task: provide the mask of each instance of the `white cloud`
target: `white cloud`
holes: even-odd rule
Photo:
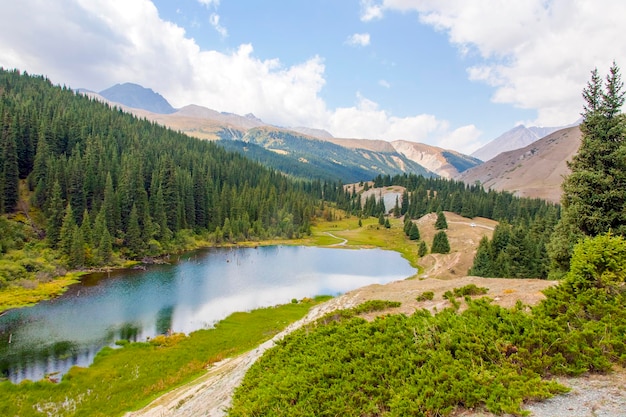
[[[253,46],[245,43],[229,53],[201,49],[195,41],[187,36],[183,28],[161,19],[155,6],[149,0],[61,0],[41,3],[37,0],[23,0],[6,4],[0,17],[0,66],[46,75],[55,83],[65,84],[74,88],[83,87],[98,91],[120,82],[134,82],[159,92],[176,107],[197,104],[218,110],[244,114],[251,112],[269,123],[286,126],[305,126],[325,128],[336,136],[412,140],[436,144],[441,140],[452,145],[454,140],[463,145],[468,142],[466,129],[452,131],[446,121],[438,120],[434,115],[418,115],[410,117],[397,117],[382,109],[373,101],[359,95],[355,106],[330,109],[319,95],[325,84],[323,58],[316,56],[291,66],[285,66],[277,59],[261,59],[255,56]]]
[[[388,89],[391,88],[391,84],[386,80],[384,79],[382,79],[378,81],[378,84],[383,87]]]
[[[226,28],[220,25],[220,17],[217,13],[212,13],[210,16],[209,21],[211,25],[220,35],[223,38],[228,36],[228,32]]]
[[[367,1],[368,7],[380,9],[381,16],[386,11],[417,12],[421,22],[447,33],[450,41],[463,53],[479,59],[480,63],[468,69],[468,78],[494,86],[494,102],[510,104],[520,108],[537,110],[538,118],[530,123],[541,125],[556,125],[569,123],[577,119],[582,107],[581,91],[595,66],[604,74],[614,59],[618,61],[626,55],[626,39],[623,28],[623,18],[626,14],[626,2],[610,0],[531,0],[512,2],[485,0],[460,1],[420,0],[384,0],[377,3]]]
[[[212,7],[218,7],[220,3],[220,0],[198,0],[199,3],[208,7],[214,6]]]
[[[380,108],[375,102],[357,94],[357,102],[355,106],[337,109],[331,114],[327,125],[323,126],[335,136],[345,138],[363,138],[391,140],[405,140],[433,144],[444,148],[457,150],[461,152],[471,153],[481,145],[478,141],[481,132],[472,125],[462,127],[452,131],[447,121],[438,119],[433,115],[425,114],[408,117],[397,117]]]
[[[356,33],[351,35],[347,38],[347,39],[345,43],[351,46],[362,46],[360,47],[368,46],[370,43],[370,34],[368,33]]]
[[[383,9],[381,5],[375,4],[374,0],[361,0],[360,3],[361,11],[361,15],[360,17],[362,21],[366,22],[383,18]]]

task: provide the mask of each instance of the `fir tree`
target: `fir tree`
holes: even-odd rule
[[[51,246],[56,248],[60,239],[60,233],[63,222],[64,214],[64,205],[61,193],[61,188],[57,180],[55,181],[51,193],[51,197],[49,205],[46,226],[46,234]]]
[[[435,227],[438,231],[439,230],[447,229],[448,227],[447,221],[443,212],[439,211],[438,213],[437,211],[437,219],[435,223]]]
[[[16,209],[19,198],[19,169],[15,138],[13,135],[9,135],[5,140],[3,152],[3,158],[0,158],[1,165],[0,176],[0,185],[2,186],[0,200],[2,204],[0,207],[0,212],[8,213],[12,212]]]
[[[603,88],[597,69],[592,70],[591,78],[583,92],[585,102],[581,127],[582,141],[577,154],[568,165],[571,172],[562,184],[563,192],[561,202],[563,209],[563,214],[548,247],[555,274],[564,274],[569,268],[569,261],[575,243],[583,236],[596,236],[610,231],[620,235],[626,235],[626,157],[626,116],[619,113],[625,98],[619,68],[613,63]]]
[[[417,225],[415,223],[411,222],[411,224],[409,234],[409,239],[412,240],[419,240],[421,236]]]
[[[428,253],[428,249],[426,244],[425,241],[421,240],[418,246],[418,257],[420,257],[420,258],[424,256]]]
[[[59,241],[59,248],[64,254],[70,256],[72,249],[72,243],[75,237],[75,228],[77,228],[76,222],[75,222],[73,210],[69,202],[66,207],[60,231]]]
[[[437,253],[446,254],[450,252],[450,247],[448,239],[446,232],[442,230],[436,233],[434,237],[432,246],[431,247],[431,253]]]

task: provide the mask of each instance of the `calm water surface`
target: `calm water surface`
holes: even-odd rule
[[[25,379],[37,380],[54,373],[63,374],[73,365],[88,366],[102,346],[113,346],[116,340],[142,341],[168,331],[189,333],[195,330],[209,327],[233,312],[286,303],[293,299],[325,294],[336,295],[366,285],[404,279],[417,273],[397,252],[377,250],[356,250],[303,247],[272,246],[255,248],[213,249],[187,255],[174,264],[150,266],[147,271],[125,271],[108,274],[94,274],[84,278],[81,283],[73,286],[62,297],[27,308],[10,311],[0,317],[0,375],[16,383]]]

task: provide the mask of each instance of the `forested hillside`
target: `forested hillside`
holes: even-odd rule
[[[61,253],[70,268],[99,266],[120,258],[137,259],[147,256],[156,256],[178,249],[192,233],[211,241],[234,240],[279,236],[292,237],[308,231],[309,223],[322,196],[332,199],[342,185],[317,182],[295,182],[276,172],[206,141],[191,138],[88,98],[65,87],[53,86],[46,78],[0,69],[0,213],[10,214],[0,222],[0,253],[31,247],[38,242]],[[21,262],[9,265],[5,262],[0,269],[0,284],[37,270],[39,266]]]
[[[546,246],[550,240],[554,228],[560,218],[560,206],[540,199],[521,198],[504,191],[485,190],[479,185],[468,185],[458,181],[404,174],[395,176],[377,176],[372,184],[377,189],[393,186],[404,186],[404,193],[390,213],[397,217],[405,216],[405,220],[410,219],[417,219],[429,213],[446,211],[453,212],[467,218],[480,217],[496,220],[501,223],[496,227],[492,241],[485,240],[480,243],[474,266],[468,274],[490,277],[548,278],[550,262]],[[338,196],[338,207],[356,215],[377,217],[384,213],[385,207],[375,191],[363,200],[355,188],[347,188],[351,193]]]

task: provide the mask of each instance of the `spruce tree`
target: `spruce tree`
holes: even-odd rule
[[[421,236],[417,225],[415,223],[411,222],[411,226],[409,232],[409,239],[412,240],[419,240]]]
[[[72,233],[72,240],[70,245],[69,260],[69,266],[72,268],[77,268],[85,265],[85,244],[83,238],[82,233],[79,227],[74,223]]]
[[[434,237],[432,246],[431,247],[431,253],[437,253],[446,254],[450,252],[450,247],[448,239],[446,232],[442,230],[436,233]]]
[[[134,203],[129,214],[128,225],[125,235],[125,244],[129,254],[133,258],[140,257],[143,253],[143,242],[141,236],[141,231],[139,225],[138,215],[137,208]]]
[[[64,214],[64,204],[61,192],[61,188],[57,180],[55,181],[52,188],[51,197],[49,204],[46,225],[46,235],[51,246],[56,248],[60,239],[60,233],[63,222]]]
[[[72,249],[72,242],[75,237],[75,230],[74,230],[77,226],[74,217],[73,210],[69,202],[66,207],[60,232],[59,241],[59,248],[64,254],[70,256]]]
[[[0,191],[2,193],[0,213],[9,213],[15,211],[19,198],[19,169],[15,138],[10,134],[5,140],[3,153],[2,166],[0,172],[0,184],[2,188]]]
[[[474,260],[473,265],[470,269],[468,273],[471,275],[483,277],[493,277],[492,270],[492,264],[490,243],[487,236],[483,236],[480,241]]]
[[[435,223],[435,227],[438,231],[439,230],[447,229],[448,227],[447,221],[443,212],[438,210],[437,215],[437,219]]]
[[[626,117],[619,112],[625,98],[619,69],[614,62],[603,85],[596,68],[592,71],[591,78],[583,92],[585,102],[581,127],[582,141],[577,154],[568,165],[571,171],[562,184],[563,192],[561,200],[563,214],[550,242],[547,246],[555,276],[565,273],[569,268],[569,263],[574,245],[583,236],[594,236],[610,232],[621,235],[626,235],[626,154]]]
[[[426,244],[424,240],[420,241],[418,248],[418,257],[420,257],[420,258],[424,256],[428,253],[428,249]]]

